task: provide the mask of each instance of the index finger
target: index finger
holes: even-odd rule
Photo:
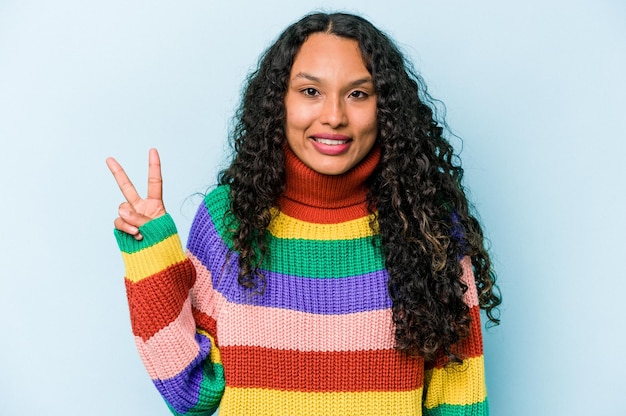
[[[109,169],[113,175],[123,195],[128,202],[132,205],[140,199],[140,198],[134,186],[121,166],[114,158],[110,157],[106,159],[106,163]]]
[[[148,182],[147,197],[150,199],[155,199],[162,200],[162,179],[160,159],[157,149],[152,148],[149,152],[149,163]]]

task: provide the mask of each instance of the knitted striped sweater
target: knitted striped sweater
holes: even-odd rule
[[[210,415],[220,406],[219,416],[244,415],[266,416],[333,415],[387,416],[442,415],[488,415],[483,366],[481,331],[475,286],[469,259],[462,260],[468,291],[465,296],[473,317],[470,336],[459,345],[465,359],[461,366],[444,366],[444,360],[426,365],[422,358],[411,358],[394,349],[394,331],[387,285],[388,277],[378,235],[372,231],[365,199],[367,191],[364,182],[379,161],[378,149],[347,174],[336,177],[322,176],[305,167],[291,152],[287,152],[287,186],[268,230],[269,249],[261,268],[267,282],[264,295],[252,295],[237,284],[237,258],[225,218],[229,206],[228,187],[218,187],[205,198],[192,224],[186,253],[182,248],[173,221],[168,214],[141,226],[142,242],[116,231],[126,268],[126,285],[133,331],[140,356],[149,374],[174,415]]]

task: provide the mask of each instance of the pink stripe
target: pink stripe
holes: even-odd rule
[[[226,300],[223,296],[213,288],[211,272],[204,266],[200,260],[189,251],[188,250],[187,255],[194,266],[196,270],[196,279],[194,285],[191,290],[192,304],[195,308],[211,317],[217,321],[218,316],[218,312]]]
[[[254,346],[274,349],[308,351],[348,351],[394,349],[394,336],[390,309],[339,315],[320,315],[290,310],[238,304],[229,304],[219,324],[220,346]]]
[[[470,308],[478,305],[478,298],[476,285],[471,260],[469,256],[465,256],[461,261],[463,272],[461,279],[468,287],[468,289],[464,295],[464,301]]]
[[[395,342],[390,309],[386,309],[348,314],[321,315],[285,309],[232,303],[227,302],[223,295],[213,289],[210,271],[191,253],[186,253],[196,268],[197,278],[192,290],[193,306],[218,321],[219,336],[219,346],[255,346],[269,348],[306,351],[344,351],[389,349],[393,348]],[[464,257],[461,261],[463,271],[462,280],[469,287],[463,299],[471,308],[478,305],[477,293],[470,257]],[[224,313],[218,313],[224,307]]]
[[[395,343],[390,309],[379,310],[337,315],[315,314],[285,309],[232,303],[228,303],[222,294],[212,288],[211,274],[195,256],[188,252],[189,257],[196,268],[197,278],[192,290],[194,307],[217,320],[219,331],[219,346],[254,346],[279,349],[307,351],[346,351],[392,349]],[[223,308],[223,313],[218,317],[218,311]]]
[[[196,327],[191,310],[191,304],[188,298],[183,306],[181,314],[175,320],[144,342],[141,337],[134,337],[141,358],[152,380],[163,380],[171,378],[182,372],[199,353],[199,348],[195,339]]]

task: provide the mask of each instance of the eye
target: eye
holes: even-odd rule
[[[315,96],[319,95],[319,91],[314,88],[309,87],[302,90],[300,91],[306,96]]]
[[[351,92],[350,97],[358,99],[363,99],[368,97],[368,94],[365,92],[358,90],[354,90],[356,91]]]

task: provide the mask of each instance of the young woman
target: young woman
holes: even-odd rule
[[[414,74],[390,39],[362,17],[346,14],[311,14],[286,29],[262,57],[258,68],[249,78],[233,135],[235,153],[230,167],[220,174],[219,185],[204,198],[191,228],[186,253],[182,248],[173,222],[163,206],[160,164],[157,151],[150,150],[148,196],[141,198],[119,164],[113,158],[106,161],[126,199],[115,222],[116,235],[126,266],[126,283],[132,326],[140,355],[154,383],[174,414],[210,415],[220,405],[220,415],[488,415],[479,309],[484,308],[490,321],[500,300],[493,290],[494,279],[478,220],[470,213],[461,182],[463,172],[431,111],[421,79]]]

